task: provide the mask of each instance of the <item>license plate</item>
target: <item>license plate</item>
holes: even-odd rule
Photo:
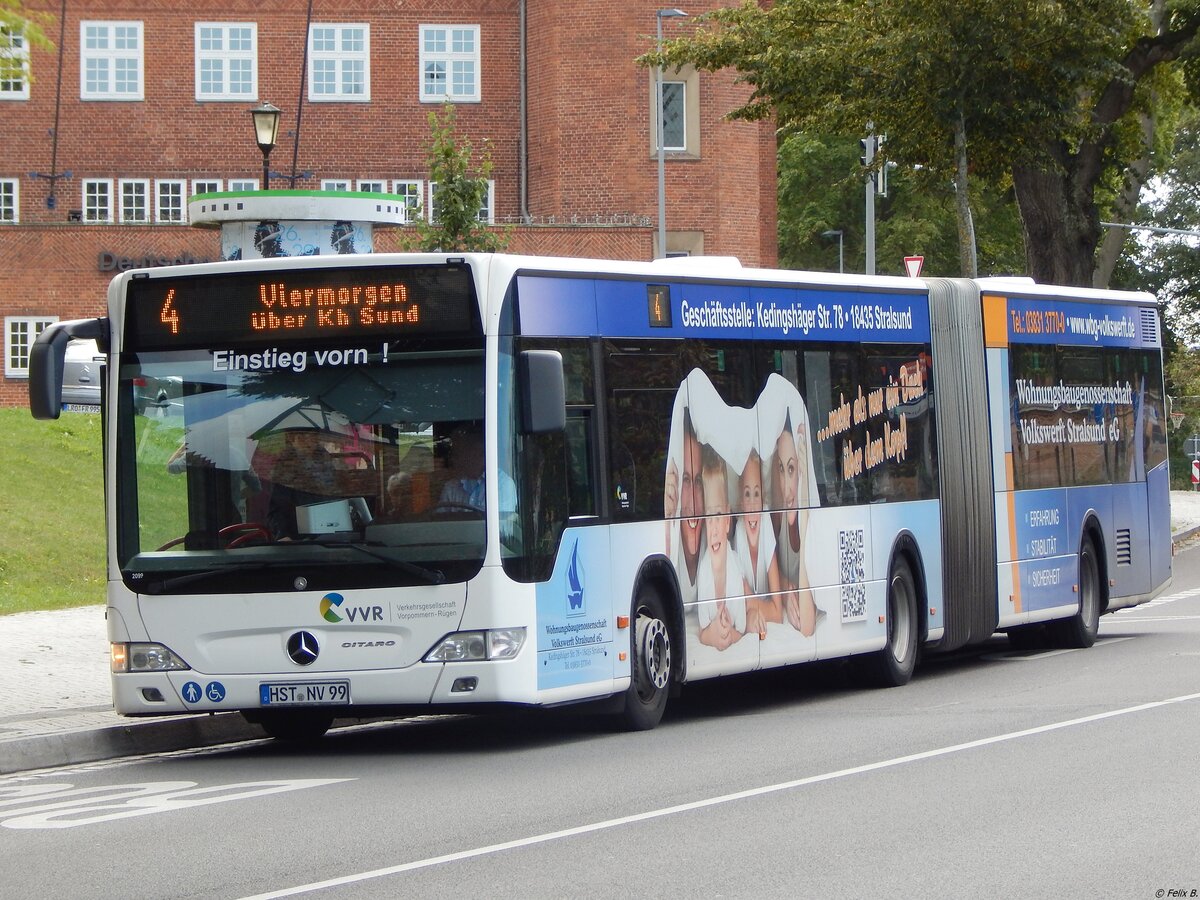
[[[275,683],[260,683],[260,706],[348,705],[350,701],[350,681],[334,681]]]
[[[68,412],[93,413],[100,413],[100,405],[69,403],[62,406],[62,410]]]

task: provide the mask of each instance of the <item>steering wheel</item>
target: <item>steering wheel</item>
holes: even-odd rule
[[[157,548],[156,552],[161,552],[185,542],[186,536],[180,536],[168,542]]]
[[[447,502],[438,504],[433,511],[435,515],[455,515],[468,514],[478,516],[483,516],[483,510],[467,504],[460,504]]]
[[[233,549],[244,545],[254,539],[260,539],[268,543],[272,542],[272,536],[266,525],[254,522],[237,523],[221,528],[218,532],[218,538],[225,538],[233,536],[226,545],[226,549]]]

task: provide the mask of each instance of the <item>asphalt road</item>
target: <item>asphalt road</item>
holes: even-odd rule
[[[910,686],[886,691],[857,689],[840,664],[728,679],[687,690],[655,732],[623,735],[581,715],[517,715],[419,720],[336,732],[318,747],[288,747],[267,740],[0,779],[0,897],[208,897],[287,896],[311,887],[313,896],[604,897],[1142,897],[1200,896],[1200,550],[1181,551],[1168,599],[1102,619],[1102,639],[1092,650],[1015,654],[1001,637],[983,647],[925,663]]]

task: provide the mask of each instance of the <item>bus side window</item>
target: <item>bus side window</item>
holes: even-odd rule
[[[565,433],[568,475],[568,512],[571,517],[592,516],[597,515],[596,498],[596,485],[593,462],[593,420],[588,409],[569,409]]]

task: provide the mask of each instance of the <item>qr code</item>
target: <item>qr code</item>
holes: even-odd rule
[[[860,621],[866,619],[865,557],[865,530],[860,528],[839,531],[838,536],[841,591],[841,618],[843,622]]]

